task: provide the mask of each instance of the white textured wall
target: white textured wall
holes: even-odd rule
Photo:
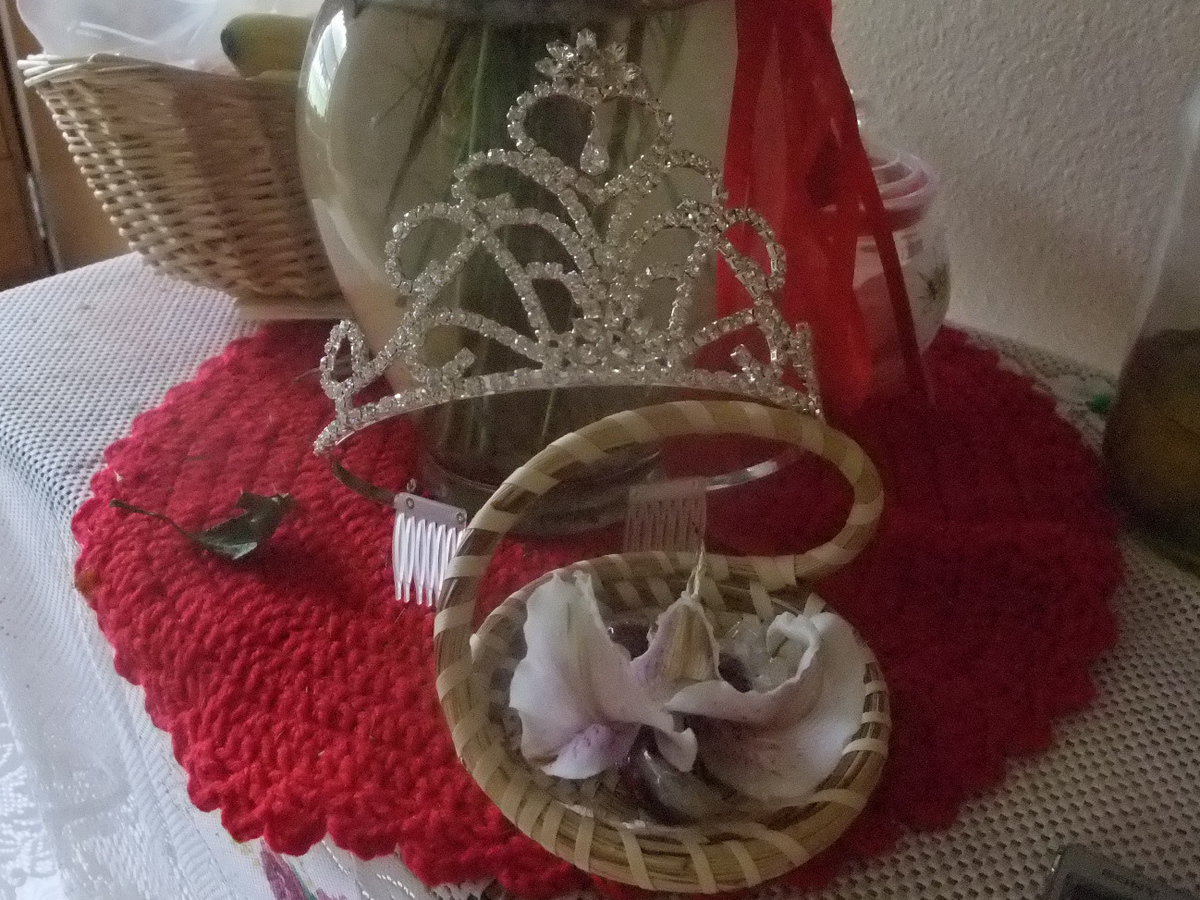
[[[951,315],[959,321],[1026,340],[1112,370],[1120,364],[1132,327],[1135,305],[1174,170],[1179,117],[1191,83],[1200,73],[1200,0],[836,0],[838,42],[851,84],[871,97],[878,120],[901,145],[927,158],[942,175],[955,285]]]

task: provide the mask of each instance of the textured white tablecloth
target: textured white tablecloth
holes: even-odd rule
[[[265,860],[260,844],[234,845],[216,819],[191,807],[167,738],[150,724],[139,692],[114,675],[110,650],[70,581],[75,550],[68,525],[108,444],[125,434],[132,419],[244,330],[226,297],[156,276],[131,256],[0,294],[0,757],[0,898],[207,898],[303,900],[307,897],[388,900],[424,893],[395,858],[362,863],[324,843],[299,860]],[[1127,540],[1128,578],[1116,601],[1123,628],[1121,645],[1096,671],[1102,696],[1092,709],[1063,723],[1054,750],[1014,764],[1001,790],[973,801],[952,831],[906,837],[895,854],[848,870],[823,898],[1036,898],[1058,849],[1071,842],[1085,844],[1200,893],[1200,583]],[[1101,424],[1072,398],[1086,396],[1093,376],[1055,358],[1004,342],[994,342],[1015,365],[1038,376],[1062,398],[1061,408],[1094,442]],[[438,892],[460,897],[483,886]]]

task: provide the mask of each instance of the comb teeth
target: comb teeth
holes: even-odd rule
[[[624,546],[627,552],[658,550],[669,552],[683,552],[699,550],[702,546],[706,527],[706,481],[700,477],[661,482],[653,482],[636,485],[630,489],[625,525]]]
[[[436,607],[440,587],[465,530],[467,519],[465,510],[410,493],[396,495],[397,517],[393,542],[393,560],[397,597],[401,602]],[[706,482],[701,477],[636,485],[630,489],[625,525],[624,548],[629,552],[656,550],[671,552],[697,551],[702,547],[706,526]]]
[[[393,542],[393,560],[397,597],[402,603],[415,603],[431,607],[436,606],[439,589],[464,532],[467,518],[464,510],[407,492],[396,496],[397,516]]]

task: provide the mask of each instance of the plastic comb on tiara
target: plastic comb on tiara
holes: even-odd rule
[[[698,551],[702,547],[707,521],[706,480],[696,477],[635,485],[630,490],[624,530],[624,552],[635,552],[657,550],[668,552]]]
[[[467,524],[467,513],[462,509],[408,492],[395,495],[397,515],[393,539],[393,569],[398,599],[405,603],[412,602],[431,607],[436,606],[437,594],[449,563],[458,549],[460,540]]]

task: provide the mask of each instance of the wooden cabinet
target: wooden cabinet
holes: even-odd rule
[[[30,191],[30,165],[17,115],[15,91],[10,68],[6,63],[0,69],[0,290],[49,274],[50,269],[47,250],[38,226]],[[6,39],[0,46],[12,46]],[[0,30],[5,25],[0,18]]]
[[[74,163],[61,136],[40,99],[22,85],[16,74],[16,61],[39,50],[37,42],[18,18],[14,0],[0,0],[0,105],[0,121],[4,137],[0,159],[0,285],[12,278],[38,277],[53,268],[70,269],[127,252],[127,246],[105,214]],[[45,241],[37,232],[26,185],[28,171],[33,171],[41,201]],[[12,273],[19,269],[16,259],[27,259],[30,251],[37,261],[30,275],[9,274],[9,258],[13,258]],[[23,117],[14,113],[14,100],[25,99],[23,131],[17,127]],[[25,212],[21,218],[11,213],[19,204]],[[33,241],[32,252],[28,248],[28,239]],[[15,177],[18,188],[11,186]],[[10,162],[15,152],[16,164]]]

